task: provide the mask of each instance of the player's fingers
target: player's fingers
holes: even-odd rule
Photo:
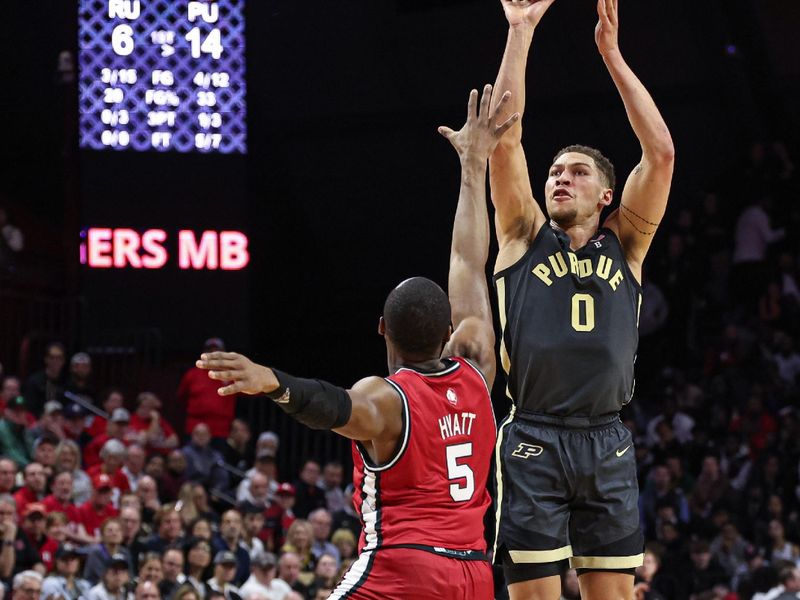
[[[245,379],[246,376],[244,372],[239,370],[232,370],[224,369],[222,370],[211,370],[207,373],[211,379],[222,381],[239,381]]]
[[[203,369],[229,369],[233,367],[233,364],[229,361],[222,359],[218,358],[214,359],[213,359],[200,360],[196,361],[196,367]]]
[[[490,84],[486,84],[483,89],[483,91],[480,104],[479,117],[483,119],[488,120],[489,112],[489,105],[491,100],[492,94],[492,87]]]
[[[468,107],[467,120],[470,121],[474,119],[476,115],[476,111],[478,94],[477,89],[471,90],[468,102]]]
[[[440,135],[441,133],[441,135],[449,140],[456,133],[451,128],[444,126],[440,126],[437,130]]]
[[[201,360],[234,360],[240,357],[239,353],[229,352],[224,352],[218,351],[216,352],[205,353],[201,354]]]
[[[511,91],[505,91],[501,97],[494,110],[491,117],[491,120],[494,121],[496,120],[503,107],[507,104],[511,97]]]
[[[511,115],[505,122],[495,128],[495,135],[498,137],[502,136],[504,133],[518,121],[520,117],[520,113],[518,112]]]
[[[601,21],[605,23],[609,20],[608,19],[605,6],[605,0],[598,0],[597,8],[598,10],[598,15]]]
[[[241,391],[241,384],[237,382],[223,387],[219,388],[217,393],[222,396],[226,396],[236,394]]]

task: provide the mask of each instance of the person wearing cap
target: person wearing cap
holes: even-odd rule
[[[48,481],[54,473],[55,459],[55,451],[59,440],[52,434],[46,433],[34,441],[34,449],[33,460],[43,466]]]
[[[63,412],[63,426],[65,439],[75,442],[80,447],[84,447],[91,442],[92,437],[87,431],[86,421],[87,419],[85,409],[79,405],[73,403],[66,406]]]
[[[214,575],[206,583],[210,590],[223,594],[226,600],[243,600],[240,590],[232,582],[235,580],[237,571],[237,558],[235,554],[229,551],[221,550],[216,553],[214,559]]]
[[[92,363],[90,355],[85,352],[78,352],[71,357],[70,361],[68,381],[65,386],[65,391],[80,396],[88,401],[93,401],[96,396],[96,390],[92,378]]]
[[[92,481],[94,490],[90,500],[79,506],[80,521],[88,534],[96,539],[100,539],[100,530],[101,526],[107,519],[118,516],[118,511],[112,503],[113,491],[114,491],[112,479],[106,474],[100,473],[95,476]]]
[[[136,399],[136,410],[131,417],[130,426],[131,430],[140,434],[141,442],[148,451],[161,453],[165,455],[172,449],[177,447],[179,442],[178,437],[171,425],[160,413],[162,406],[161,400],[154,393],[145,391],[139,394]]]
[[[55,568],[52,574],[44,579],[42,586],[42,598],[60,598],[64,600],[71,600],[86,599],[91,588],[89,582],[77,576],[80,568],[80,557],[76,547],[71,544],[67,543],[61,545],[55,553]]]
[[[38,417],[47,401],[56,400],[62,395],[64,387],[65,348],[60,342],[51,342],[46,346],[44,356],[44,368],[34,373],[26,380],[23,390],[23,394],[28,401],[32,412]]]
[[[93,585],[98,583],[111,563],[113,557],[122,556],[129,571],[132,575],[132,561],[129,549],[123,545],[123,524],[117,516],[105,520],[101,527],[101,539],[99,544],[91,547],[87,555],[83,576]]]
[[[182,376],[177,393],[178,400],[185,408],[186,412],[185,433],[191,434],[198,423],[208,424],[210,428],[215,447],[222,448],[230,432],[230,425],[235,418],[236,396],[222,397],[217,394],[220,384],[209,379],[203,370],[193,366]],[[210,338],[204,342],[204,352],[223,351],[225,346],[223,341],[219,338]]]
[[[46,542],[45,529],[46,522],[45,517],[45,507],[39,502],[32,502],[27,505],[23,512],[21,529],[27,538],[31,546],[41,555],[42,548]]]
[[[102,580],[89,591],[87,600],[129,600],[130,596],[127,589],[127,585],[130,580],[130,575],[126,558],[121,554],[116,554],[111,556],[108,566],[103,575]]]
[[[40,463],[32,462],[23,469],[23,477],[24,484],[14,495],[18,513],[21,518],[24,515],[26,506],[30,503],[40,501],[44,498],[46,485],[46,476],[44,468]]]
[[[0,455],[12,460],[21,468],[32,462],[34,437],[28,429],[27,406],[26,399],[20,395],[8,402],[3,417],[0,421]]]
[[[275,494],[275,500],[268,508],[265,514],[266,518],[265,531],[269,532],[269,539],[271,547],[275,548],[279,548],[286,542],[286,535],[291,525],[296,519],[293,508],[295,503],[295,488],[291,483],[285,482],[278,485]]]
[[[108,441],[113,439],[118,441],[125,445],[139,441],[139,434],[130,431],[130,414],[125,408],[117,408],[111,414],[106,426],[106,433],[98,435],[84,448],[83,459],[84,465],[87,470],[101,462],[100,452]]]
[[[121,390],[114,388],[105,388],[100,396],[100,406],[107,415],[111,415],[115,410],[124,406],[124,396]],[[99,435],[106,433],[107,427],[107,418],[97,415],[89,415],[86,420],[86,429],[90,437],[93,438]]]
[[[63,406],[61,402],[54,400],[45,403],[42,415],[33,427],[30,428],[32,434],[36,438],[49,437],[57,442],[65,437],[63,411]]]
[[[243,598],[248,599],[252,594],[271,600],[284,600],[291,590],[290,586],[285,582],[277,578],[277,560],[274,554],[267,552],[262,552],[254,557],[251,563],[251,575],[241,587],[240,592]]]

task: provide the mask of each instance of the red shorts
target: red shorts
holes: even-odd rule
[[[489,563],[482,560],[466,560],[442,556],[423,550],[404,548],[381,548],[381,549],[362,552],[332,594],[330,600],[348,599],[357,600],[431,599],[444,600],[492,600],[494,596],[493,575]]]

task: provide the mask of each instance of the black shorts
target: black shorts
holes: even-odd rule
[[[500,427],[497,445],[497,499],[498,511],[495,559],[503,564],[508,584],[561,573],[570,565],[582,572],[586,570],[606,570],[626,572],[642,564],[644,541],[640,526],[638,506],[638,489],[635,454],[631,434],[616,415],[560,418],[513,410]]]

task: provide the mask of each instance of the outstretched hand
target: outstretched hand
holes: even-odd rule
[[[279,383],[271,369],[254,363],[246,357],[237,353],[229,352],[203,353],[196,363],[197,368],[208,370],[208,376],[212,379],[228,383],[217,391],[220,395],[225,396],[241,393],[252,395],[266,393],[279,388]]]
[[[520,117],[519,113],[514,113],[500,125],[496,125],[496,119],[511,96],[510,92],[505,92],[495,108],[491,111],[492,86],[487,84],[484,88],[479,109],[477,100],[478,96],[477,90],[472,90],[469,97],[467,120],[464,126],[458,132],[442,125],[437,131],[449,140],[458,153],[462,162],[469,160],[485,163],[496,147],[501,137]]]
[[[535,28],[548,8],[553,4],[554,0],[501,0],[502,5],[508,22],[511,27],[515,27],[519,25],[526,25]]]
[[[600,54],[604,56],[608,53],[618,48],[618,11],[617,0],[598,0],[597,7],[598,15],[599,19],[595,29],[595,40]]]

